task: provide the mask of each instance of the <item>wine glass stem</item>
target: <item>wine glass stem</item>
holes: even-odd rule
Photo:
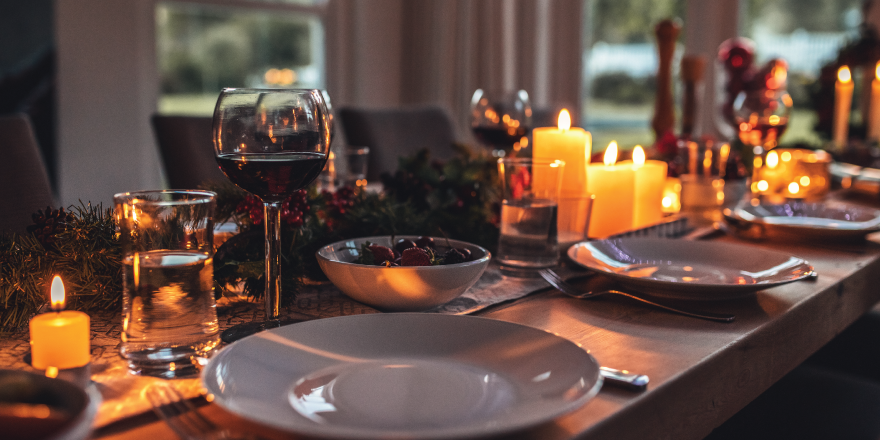
[[[266,268],[265,309],[266,319],[275,319],[279,317],[280,313],[280,296],[281,292],[280,271],[280,251],[281,247],[280,240],[280,218],[281,202],[269,202],[264,204],[265,232]]]

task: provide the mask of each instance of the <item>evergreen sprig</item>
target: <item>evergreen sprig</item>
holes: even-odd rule
[[[50,282],[55,275],[60,275],[65,284],[67,308],[77,310],[104,310],[121,306],[121,250],[116,234],[112,210],[80,202],[80,206],[71,206],[68,210],[74,214],[74,220],[68,224],[67,229],[58,233],[55,242],[48,249],[30,234],[7,234],[0,237],[0,328],[13,329],[23,326],[48,300]]]

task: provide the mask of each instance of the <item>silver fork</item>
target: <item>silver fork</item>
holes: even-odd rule
[[[257,437],[237,435],[221,428],[200,414],[192,403],[185,399],[183,395],[173,387],[165,383],[158,382],[151,385],[145,390],[145,394],[157,416],[163,420],[182,440],[255,440]]]
[[[628,293],[616,290],[607,290],[596,292],[584,292],[567,283],[557,274],[549,269],[543,269],[538,272],[548,283],[563,293],[569,296],[580,299],[589,299],[608,294],[614,294],[624,296],[653,306],[670,312],[696,318],[719,322],[731,322],[735,320],[735,315],[688,311],[675,308],[665,305]]]

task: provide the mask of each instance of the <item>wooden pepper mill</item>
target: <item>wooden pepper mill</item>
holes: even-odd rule
[[[675,120],[672,87],[672,61],[676,41],[681,29],[680,21],[676,19],[666,19],[656,25],[655,32],[657,39],[659,64],[657,75],[657,88],[655,100],[655,110],[652,122],[652,127],[655,133],[655,139],[659,140],[665,133],[673,130]]]

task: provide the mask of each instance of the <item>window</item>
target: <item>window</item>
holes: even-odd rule
[[[654,32],[654,25],[661,20],[672,17],[685,17],[685,0],[595,0],[587,2],[589,22],[586,27],[591,45],[586,48],[585,57],[584,110],[585,128],[593,134],[593,152],[603,151],[611,140],[615,140],[624,148],[632,148],[635,144],[649,145],[653,143],[654,135],[650,127],[656,88],[657,54]],[[673,63],[674,69],[678,69],[679,59],[683,48],[678,49]],[[683,34],[678,40],[683,41]]]
[[[862,0],[740,0],[746,2],[743,31],[743,35],[754,40],[756,47],[756,60],[758,67],[772,58],[781,57],[789,63],[788,90],[794,104],[788,129],[781,139],[781,143],[806,142],[812,144],[824,143],[814,132],[816,117],[811,96],[822,66],[835,59],[840,48],[850,40],[858,38],[858,27],[862,21],[861,10]],[[857,109],[853,116],[859,118]]]
[[[159,113],[170,114],[211,115],[220,89],[226,87],[266,87],[325,88],[324,49],[324,31],[320,6],[301,6],[315,3],[307,0],[284,2],[239,2],[240,6],[233,7],[202,3],[159,3],[156,8],[156,48],[160,82]]]

